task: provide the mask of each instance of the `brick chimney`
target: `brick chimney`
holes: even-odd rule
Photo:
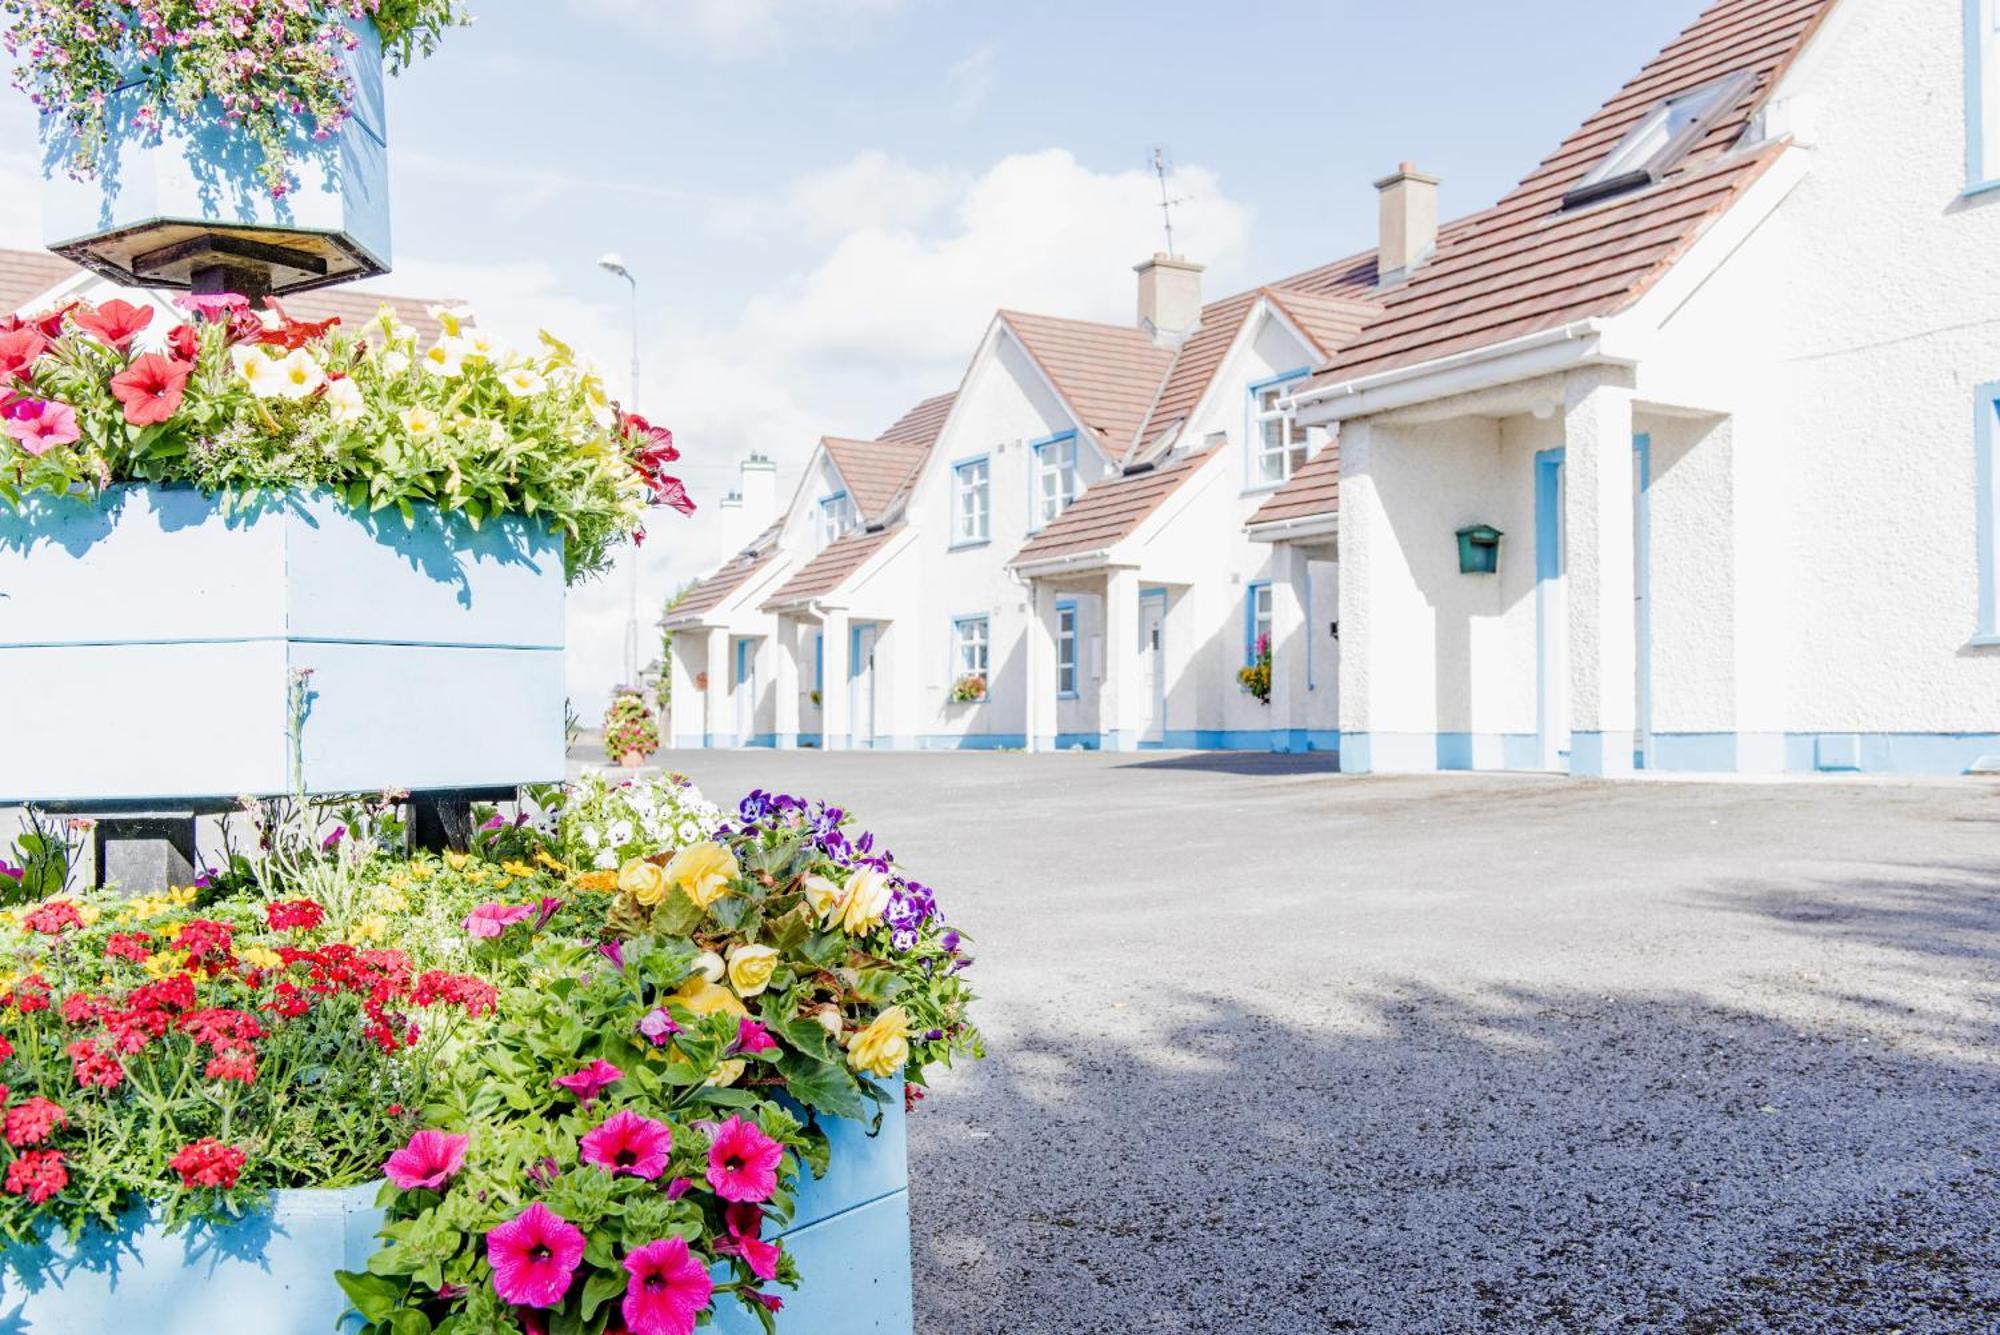
[[[1429,259],[1436,247],[1438,231],[1438,178],[1419,172],[1412,162],[1403,162],[1395,173],[1375,183],[1380,202],[1380,244],[1377,282],[1384,287],[1401,281]]]
[[[1161,346],[1176,347],[1199,327],[1202,304],[1201,282],[1204,266],[1162,253],[1156,253],[1152,258],[1134,267],[1138,277],[1137,323]]]

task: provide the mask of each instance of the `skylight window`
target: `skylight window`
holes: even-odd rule
[[[1655,184],[1684,156],[1719,117],[1737,104],[1755,76],[1747,70],[1657,104],[1626,135],[1597,166],[1563,197],[1564,208],[1575,208]]]

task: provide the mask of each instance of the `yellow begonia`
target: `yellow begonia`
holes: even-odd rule
[[[726,1012],[740,1017],[747,1016],[749,1012],[742,1002],[734,993],[698,975],[686,982],[670,995],[669,1000],[680,1002],[698,1016]]]
[[[727,965],[729,979],[739,996],[748,999],[759,995],[767,989],[779,961],[779,953],[769,946],[751,944],[738,946],[729,953]]]
[[[803,889],[811,909],[829,924],[837,918],[844,900],[844,889],[837,883],[826,877],[814,874],[804,878]]]
[[[880,1013],[868,1027],[854,1035],[849,1042],[848,1063],[857,1070],[878,1078],[888,1078],[906,1063],[909,1053],[907,1012],[900,1006],[891,1006]]]
[[[638,903],[650,907],[663,902],[669,888],[667,873],[661,866],[643,859],[634,859],[627,862],[617,871],[616,884],[618,890],[630,896]]]
[[[870,869],[858,871],[851,876],[846,889],[841,916],[842,927],[850,934],[862,934],[872,929],[879,923],[891,900],[893,889],[890,878],[884,873]]]
[[[693,903],[705,910],[733,892],[734,884],[740,875],[740,867],[732,850],[718,843],[708,842],[689,846],[677,852],[666,868],[667,882],[683,891]]]

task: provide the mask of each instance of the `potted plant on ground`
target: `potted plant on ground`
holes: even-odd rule
[[[1272,669],[1272,652],[1269,634],[1262,634],[1256,639],[1252,661],[1238,670],[1238,680],[1243,691],[1256,699],[1262,704],[1268,705],[1271,699]]]
[[[619,764],[629,769],[639,768],[661,746],[658,726],[642,695],[634,690],[622,689],[615,693],[606,714],[604,724],[606,754],[617,758]]]

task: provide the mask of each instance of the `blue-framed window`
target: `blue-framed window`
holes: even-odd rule
[[[1267,643],[1272,631],[1272,585],[1267,581],[1257,581],[1247,586],[1245,608],[1245,638],[1244,659],[1245,665],[1254,664],[1259,658],[1259,643]]]
[[[952,674],[954,681],[968,677],[985,678],[988,673],[990,638],[990,621],[985,614],[955,618],[953,624]]]
[[[1974,643],[2000,646],[2000,457],[2000,382],[1983,385],[1977,391],[1975,434],[1977,560],[1978,570],[1978,620]]]
[[[991,490],[990,465],[987,457],[982,456],[953,465],[953,545],[968,545],[989,541],[991,534]]]
[[[1053,522],[1073,503],[1079,492],[1076,433],[1072,430],[1032,445],[1034,523],[1037,528]]]
[[[1289,479],[1309,456],[1309,432],[1298,425],[1294,415],[1280,407],[1280,403],[1308,373],[1308,368],[1299,368],[1249,386],[1248,475],[1247,486],[1252,489],[1277,487]]]
[[[822,549],[854,530],[859,524],[858,510],[848,492],[840,491],[821,499],[819,503],[819,514],[818,546]]]
[[[1969,189],[1976,190],[2000,186],[2000,0],[1965,0],[1966,26],[1965,38],[1967,174]]]
[[[825,676],[825,636],[823,630],[815,633],[815,665],[814,690],[823,696]]]
[[[1077,698],[1079,691],[1079,636],[1078,607],[1074,601],[1062,600],[1057,602],[1057,657],[1059,697],[1069,699]]]

